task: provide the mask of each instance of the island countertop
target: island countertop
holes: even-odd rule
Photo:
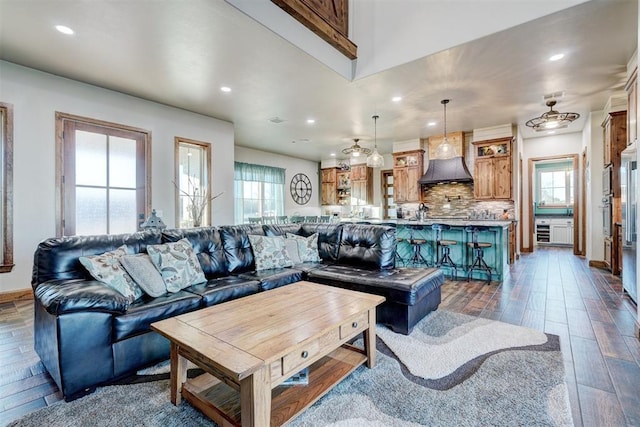
[[[389,219],[385,220],[373,219],[347,218],[342,218],[341,222],[351,223],[367,222],[371,224],[390,223],[394,223],[398,225],[409,226],[418,226],[416,225],[428,226],[439,223],[454,226],[477,226],[500,227],[508,227],[514,220],[484,219],[445,218],[427,218],[421,221],[404,219]]]

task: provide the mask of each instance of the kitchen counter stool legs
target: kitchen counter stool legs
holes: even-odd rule
[[[478,234],[481,232],[490,231],[488,227],[480,226],[469,226],[464,229],[465,231],[472,236],[471,241],[467,243],[468,247],[473,249],[473,262],[467,272],[467,279],[469,282],[474,270],[479,270],[485,272],[487,275],[487,283],[491,282],[492,273],[490,268],[484,259],[484,249],[492,246],[492,244],[487,242],[478,242]]]
[[[458,244],[453,240],[442,239],[442,230],[448,230],[452,227],[447,224],[433,224],[432,227],[436,235],[435,239],[436,243],[436,267],[441,267],[443,266],[450,267],[452,272],[451,278],[457,278],[457,266],[450,257],[450,246]]]
[[[413,251],[413,256],[408,262],[415,266],[416,265],[423,264],[428,267],[429,263],[426,258],[422,255],[421,246],[427,243],[427,240],[422,238],[416,238],[414,234],[416,230],[417,231],[422,231],[422,226],[413,226],[411,232],[409,242],[412,247]]]

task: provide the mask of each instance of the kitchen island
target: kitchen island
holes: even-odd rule
[[[436,252],[436,233],[432,228],[432,224],[446,224],[452,227],[442,232],[442,239],[457,242],[450,246],[450,257],[457,267],[457,278],[467,278],[467,268],[473,264],[473,249],[467,245],[472,241],[472,235],[464,230],[468,226],[486,226],[489,230],[478,233],[478,242],[491,243],[490,247],[484,249],[484,260],[491,269],[492,280],[503,281],[508,273],[509,249],[509,228],[512,223],[511,220],[449,218],[427,218],[419,221],[399,219],[395,220],[365,220],[353,218],[342,222],[368,222],[372,224],[389,223],[396,223],[398,243],[396,262],[396,267],[409,266],[434,266],[438,259]],[[415,248],[411,241],[421,240],[425,241],[420,247],[420,253],[424,259],[414,260]],[[471,277],[480,280],[486,280],[488,274],[479,270],[474,270]],[[451,276],[454,272],[452,268],[443,266],[446,275]]]

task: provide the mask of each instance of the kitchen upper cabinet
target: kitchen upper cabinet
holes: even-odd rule
[[[620,154],[627,144],[627,111],[617,111],[608,113],[602,124],[603,130],[603,142],[604,150],[603,157],[605,166],[613,165],[615,174],[620,165]]]
[[[321,169],[321,205],[334,205],[338,204],[337,199],[337,168],[327,168],[325,169]]]
[[[351,205],[356,206],[360,206],[373,204],[373,168],[367,167],[366,164],[360,164],[358,165],[352,165],[350,174],[351,180]]]
[[[512,139],[509,137],[483,141],[473,142],[475,154],[474,177],[474,197],[477,199],[512,199],[511,143]]]
[[[422,177],[424,170],[423,166],[424,162],[424,150],[416,150],[407,152],[394,153],[393,181],[394,185],[394,200],[396,204],[420,202],[421,198],[420,186],[417,181]]]

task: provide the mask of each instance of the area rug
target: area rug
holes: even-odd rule
[[[289,424],[296,427],[447,426],[526,425],[573,426],[558,337],[519,326],[438,310],[421,321],[409,336],[399,335],[382,326],[378,326],[377,363],[374,370],[361,366],[326,395]],[[69,403],[61,402],[34,412],[9,425],[20,426],[215,426],[198,411],[185,402],[176,407],[169,403],[169,387],[165,364],[140,373],[127,384],[101,387],[93,394]]]

